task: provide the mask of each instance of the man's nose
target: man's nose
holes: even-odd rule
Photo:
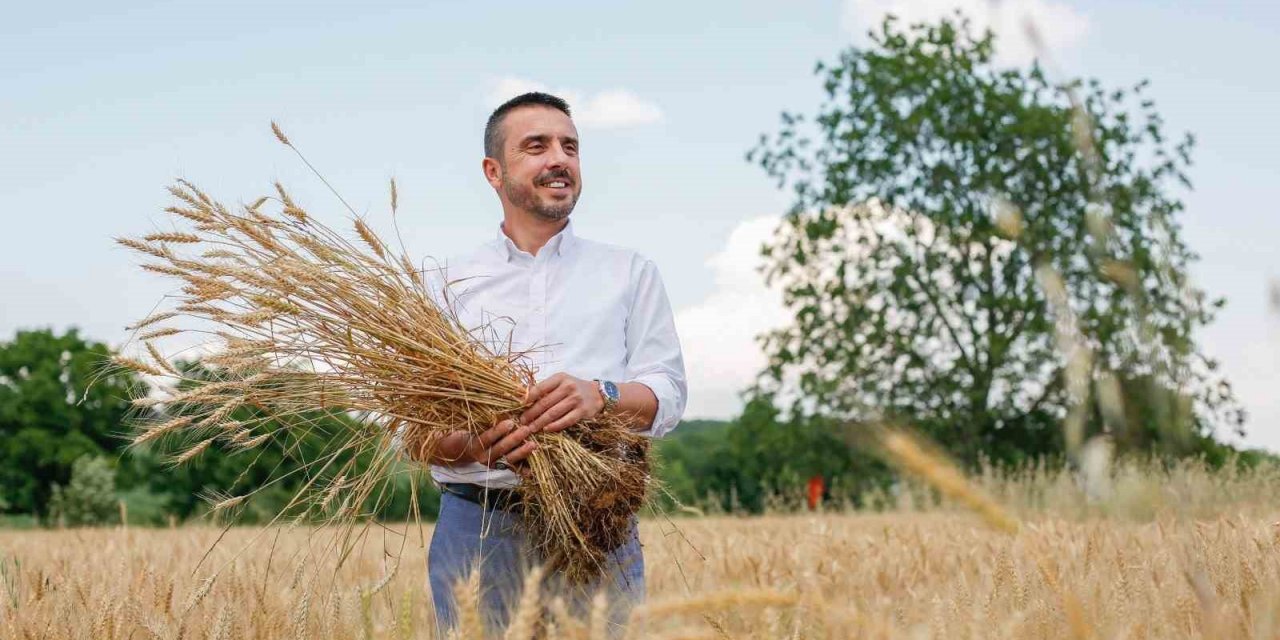
[[[567,165],[569,161],[569,155],[561,144],[557,143],[551,146],[549,161],[551,167],[563,167]]]

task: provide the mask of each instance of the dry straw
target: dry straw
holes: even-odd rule
[[[885,428],[879,435],[879,441],[889,461],[905,471],[926,482],[948,498],[958,501],[975,512],[990,525],[1003,531],[1014,533],[1018,531],[1018,521],[982,490],[965,478],[964,474],[941,454],[932,450],[919,439],[899,429]]]
[[[182,463],[215,446],[249,449],[270,445],[286,448],[319,429],[333,430],[337,413],[365,416],[340,433],[324,433],[327,448],[301,468],[305,487],[286,508],[293,516],[331,519],[351,525],[361,510],[381,500],[399,448],[421,460],[444,435],[461,430],[476,435],[505,418],[518,418],[534,374],[520,354],[495,351],[477,341],[447,304],[441,305],[407,255],[396,253],[363,219],[354,219],[355,242],[316,220],[277,183],[275,195],[232,209],[181,179],[169,191],[180,203],[166,210],[191,229],[118,241],[146,257],[145,269],[179,279],[181,292],[173,310],[155,314],[133,326],[148,329],[141,339],[157,340],[179,335],[200,338],[212,354],[201,368],[180,372],[149,341],[147,349],[155,363],[120,357],[117,365],[172,381],[162,417],[140,424],[136,444],[175,439],[186,444],[174,461]],[[647,440],[628,429],[622,417],[611,417],[558,432],[535,434],[538,448],[521,468],[520,493],[527,532],[546,562],[577,580],[597,576],[607,553],[625,541],[631,519],[644,502],[649,482]],[[272,125],[278,140],[293,148],[278,126]],[[366,469],[355,468],[355,459],[372,460]],[[392,182],[392,207],[398,207],[399,194]],[[240,494],[236,505],[263,487]],[[273,216],[270,201],[281,207]],[[150,328],[163,319],[166,327]]]

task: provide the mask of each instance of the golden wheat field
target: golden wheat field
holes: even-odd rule
[[[1115,473],[1103,501],[1088,501],[1065,473],[1018,479],[976,479],[1020,517],[1017,533],[998,532],[967,511],[928,502],[927,491],[902,492],[886,511],[654,518],[642,522],[649,600],[633,613],[628,638],[1280,638],[1280,513],[1275,472],[1222,477],[1186,469],[1159,476]],[[425,573],[425,540],[373,530],[340,573],[297,571],[299,554],[318,553],[323,535],[300,529],[232,528],[197,572],[194,568],[221,531],[206,525],[165,529],[117,528],[0,532],[0,633],[6,638],[431,638],[432,614]],[[555,637],[592,638],[592,619],[556,619]],[[235,550],[255,536],[262,540],[233,558]],[[208,569],[226,568],[210,583]],[[387,572],[397,554],[403,558],[393,573]]]

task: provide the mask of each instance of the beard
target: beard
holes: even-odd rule
[[[532,184],[525,184],[509,181],[508,176],[504,173],[502,185],[503,191],[509,202],[518,207],[530,212],[538,218],[549,221],[556,221],[561,220],[569,216],[576,204],[580,191],[575,191],[570,198],[564,201],[552,202],[546,202],[538,197],[535,184],[540,184],[558,178],[568,178],[568,173],[557,173],[543,177],[541,176]],[[573,186],[578,186],[575,180]]]

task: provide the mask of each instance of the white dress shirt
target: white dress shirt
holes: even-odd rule
[[[687,386],[683,359],[672,310],[656,265],[635,251],[574,236],[571,219],[563,230],[548,240],[535,256],[519,249],[505,233],[500,222],[497,237],[458,259],[447,260],[442,271],[429,271],[428,286],[438,305],[448,304],[474,339],[486,343],[495,353],[524,352],[538,382],[562,371],[579,378],[642,383],[653,391],[658,401],[657,414],[644,435],[659,437],[676,427],[686,406]],[[492,487],[514,487],[520,479],[512,472],[472,463],[452,466],[430,465],[433,478],[440,482],[466,482]],[[445,279],[449,282],[446,295],[441,296]]]

